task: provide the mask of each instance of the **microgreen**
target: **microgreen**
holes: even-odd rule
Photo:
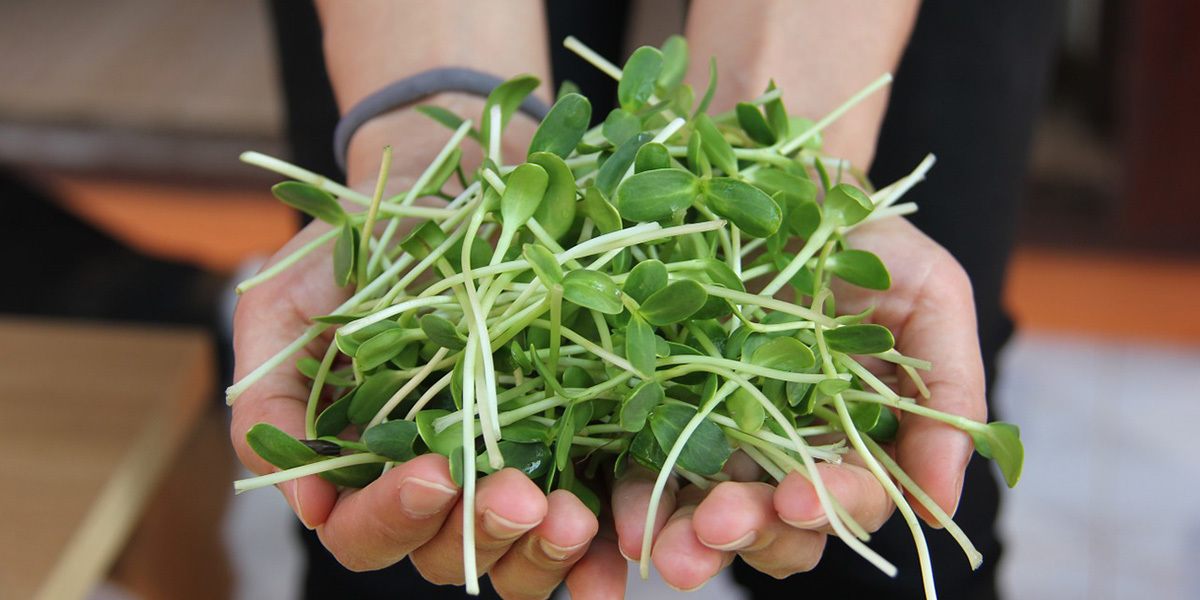
[[[518,468],[545,490],[566,489],[599,514],[604,493],[601,466],[620,477],[631,461],[658,472],[650,512],[673,474],[704,487],[717,481],[732,452],[745,452],[775,482],[794,470],[809,478],[837,536],[874,566],[892,575],[896,567],[863,543],[867,534],[832,497],[815,465],[854,451],[889,494],[913,532],[928,595],[934,596],[924,537],[906,498],[913,498],[949,530],[976,566],[979,552],[890,456],[887,447],[907,418],[931,418],[970,434],[979,453],[996,461],[1009,486],[1019,478],[1024,454],[1015,425],[979,423],[903,398],[859,360],[881,360],[929,396],[918,372],[932,365],[899,352],[888,328],[868,322],[872,312],[838,316],[831,287],[835,279],[876,291],[891,287],[889,271],[877,254],[849,247],[847,233],[866,221],[912,212],[913,206],[896,202],[933,164],[929,158],[903,179],[872,194],[843,177],[848,164],[820,153],[821,130],[890,79],[883,77],[816,122],[788,115],[776,85],[724,115],[707,114],[717,83],[716,61],[700,100],[682,80],[688,64],[686,41],[675,35],[660,48],[640,47],[620,69],[572,38],[565,45],[618,82],[618,104],[599,127],[588,130],[592,104],[565,84],[522,159],[507,164],[499,149],[504,126],[539,82],[529,75],[512,79],[493,90],[477,123],[436,106],[417,109],[455,132],[410,190],[390,200],[382,197],[386,166],[371,197],[269,156],[246,152],[242,159],[293,179],[271,188],[280,201],[330,225],[329,230],[237,288],[245,292],[319,251],[332,253],[333,283],[353,295],[228,389],[229,401],[276,369],[292,367],[311,385],[303,441],[265,423],[246,433],[251,449],[282,471],[236,483],[239,492],[317,473],[342,487],[362,487],[381,474],[384,465],[432,452],[447,457],[466,504],[473,505],[476,479],[505,466]],[[463,539],[467,590],[477,593],[473,510],[464,510]],[[478,143],[487,157],[469,180],[461,163],[465,143]],[[329,330],[335,332],[324,357],[296,356]],[[429,197],[453,198],[445,209],[416,206],[414,200]],[[642,570],[647,569],[653,514],[647,518]],[[461,193],[447,189],[456,171],[464,179]]]

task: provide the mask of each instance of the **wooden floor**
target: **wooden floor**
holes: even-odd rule
[[[1200,321],[1195,311],[1200,293],[1200,260],[1063,250],[1038,247],[1020,247],[1015,254],[1010,274],[1006,300],[1019,325],[1026,330],[1093,334],[1107,337],[1176,343],[1200,343]],[[265,188],[212,190],[207,188],[63,177],[51,181],[73,209],[132,245],[150,253],[191,262],[213,270],[230,272],[245,259],[269,254],[289,237],[296,226],[292,213],[277,203]]]

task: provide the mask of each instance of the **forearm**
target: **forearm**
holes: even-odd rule
[[[836,2],[817,0],[744,0],[736,3],[719,0],[693,0],[686,29],[693,57],[687,80],[701,90],[708,80],[708,56],[716,57],[721,80],[712,106],[715,111],[730,109],[736,101],[760,95],[772,77],[783,92],[789,113],[819,119],[880,75],[895,70],[910,33],[918,5],[917,0],[848,0]],[[887,102],[887,89],[866,99],[823,132],[826,153],[848,159],[865,170],[869,167]]]
[[[379,0],[317,0],[322,25],[327,68],[340,110],[344,113],[369,94],[397,80],[432,68],[448,66],[468,67],[506,78],[527,72],[549,82],[549,68],[542,3],[538,0],[516,0],[500,3],[480,3],[463,0],[447,0],[435,2]],[[404,109],[380,116],[363,125],[351,140],[347,160],[347,180],[352,186],[372,182],[378,169],[380,152],[384,145],[394,145],[393,181],[402,187],[417,176],[449,136],[448,130],[415,111]],[[423,103],[438,104],[476,121],[483,106],[483,98],[452,93],[435,95]],[[510,126],[515,140],[531,136],[534,125],[523,117],[515,117]],[[548,84],[534,93],[549,99]]]

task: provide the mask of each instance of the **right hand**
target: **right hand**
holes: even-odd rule
[[[339,491],[333,484],[313,475],[279,485],[279,489],[305,526],[316,531],[323,544],[343,566],[354,571],[377,570],[409,557],[425,579],[436,584],[463,584],[462,510],[476,510],[477,561],[480,573],[487,572],[499,594],[507,598],[547,598],[565,578],[574,598],[618,598],[623,596],[626,566],[611,540],[597,538],[598,520],[580,500],[568,492],[558,490],[547,497],[538,486],[517,470],[505,469],[479,480],[475,507],[463,506],[446,458],[429,453],[397,466],[363,489]],[[329,313],[348,296],[333,284],[331,252],[324,248],[310,254],[285,272],[245,293],[238,303],[234,321],[235,378],[239,379],[295,339],[310,325],[309,316]],[[233,406],[231,440],[243,465],[259,475],[277,470],[248,447],[244,434],[256,423],[267,422],[298,438],[303,438],[309,382],[291,365],[304,355],[320,358],[331,337],[318,340],[242,393]],[[326,231],[329,226],[316,221],[303,229],[274,256],[272,263]]]

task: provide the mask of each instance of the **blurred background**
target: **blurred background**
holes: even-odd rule
[[[0,177],[6,282],[0,290],[0,408],[0,497],[0,598],[61,576],[63,597],[290,598],[297,595],[301,567],[289,510],[278,495],[264,492],[232,498],[229,482],[236,474],[217,391],[224,386],[232,281],[247,274],[295,231],[298,220],[267,191],[277,178],[238,163],[237,154],[248,148],[286,157],[282,95],[268,5],[260,2],[159,0],[61,1],[7,0],[0,7]],[[1200,416],[1200,197],[1193,179],[1200,162],[1200,43],[1195,36],[1200,4],[1162,0],[1067,0],[1051,85],[1036,129],[1021,203],[1018,247],[1008,270],[1005,302],[1019,329],[1003,355],[995,399],[1006,420],[1021,424],[1027,452],[1024,480],[1004,497],[1002,525],[1007,541],[1001,584],[1010,598],[1200,598],[1200,457],[1190,436]],[[86,466],[29,476],[30,465],[57,457],[90,457]],[[737,597],[730,583],[720,580],[701,593],[714,598]],[[671,593],[658,583],[637,590],[634,597],[661,597]],[[50,392],[30,380],[62,383],[64,390]],[[28,409],[30,396],[42,397],[50,408]],[[114,497],[110,482],[130,484]]]

